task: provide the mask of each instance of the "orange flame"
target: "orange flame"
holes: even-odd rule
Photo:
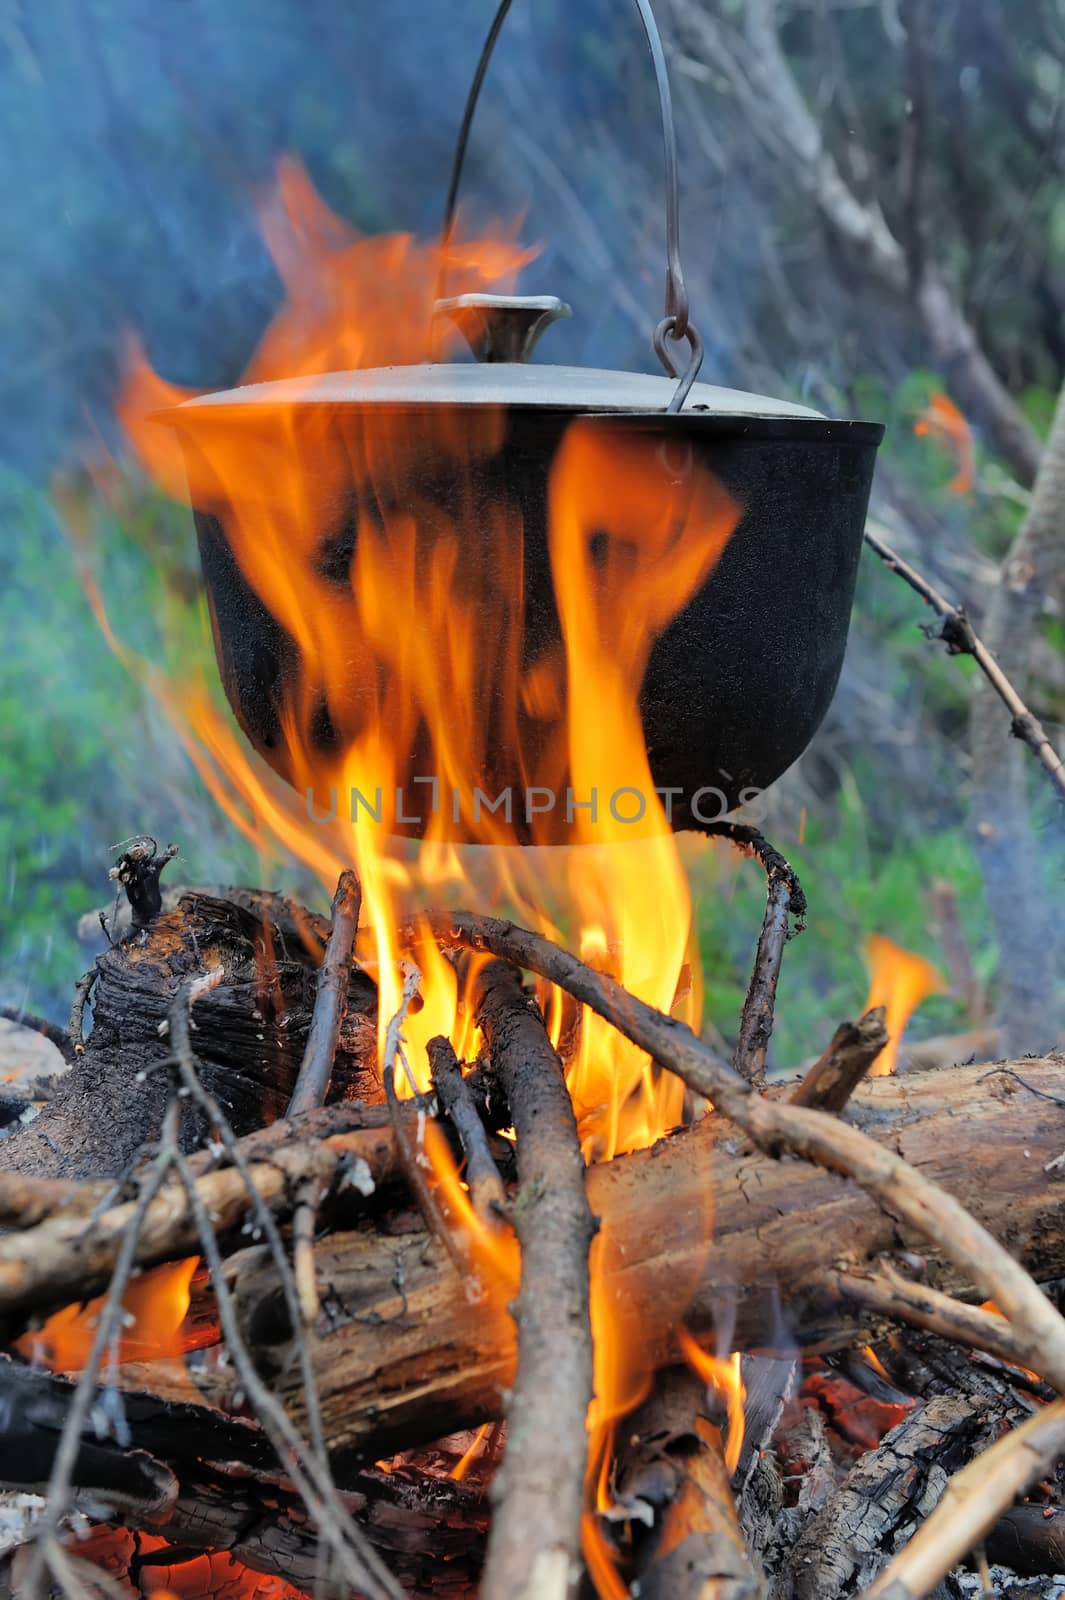
[[[932,438],[954,455],[957,471],[947,486],[951,493],[962,496],[972,493],[975,479],[975,451],[972,431],[964,415],[946,393],[936,390],[930,397],[927,408],[914,424],[915,436]]]
[[[864,1010],[884,1005],[889,1039],[870,1070],[873,1076],[889,1075],[896,1070],[898,1046],[910,1015],[922,1001],[930,995],[947,992],[948,986],[941,972],[929,961],[907,950],[881,935],[871,935],[866,942],[866,955],[872,981]]]
[[[181,1354],[185,1347],[180,1331],[190,1304],[190,1287],[199,1257],[193,1258],[152,1268],[131,1279],[123,1296],[122,1330],[118,1342],[118,1361],[151,1360]],[[66,1306],[49,1317],[39,1330],[28,1332],[16,1341],[16,1347],[25,1358],[56,1372],[72,1372],[84,1366],[96,1335],[97,1319],[105,1301],[102,1296],[80,1304]]]
[[[679,1328],[678,1341],[682,1354],[699,1377],[725,1402],[727,1419],[727,1437],[725,1449],[725,1466],[730,1475],[734,1473],[739,1463],[744,1438],[746,1390],[742,1377],[741,1356],[737,1350],[726,1359],[712,1355],[703,1349],[686,1329]]]
[[[208,682],[186,675],[176,683],[142,662],[137,667],[167,710],[209,791],[263,855],[304,862],[331,892],[341,869],[354,861],[362,881],[364,914],[358,954],[378,980],[380,1041],[401,1000],[403,960],[418,965],[422,1007],[405,1021],[406,1057],[418,1088],[429,1086],[424,1044],[440,1032],[469,1060],[478,1043],[456,975],[428,934],[401,950],[396,931],[419,906],[468,900],[508,911],[612,971],[634,994],[669,1012],[686,960],[694,970],[676,1012],[698,1028],[700,990],[687,879],[650,771],[637,699],[652,644],[713,571],[741,510],[688,450],[670,454],[621,419],[573,421],[554,455],[547,486],[547,550],[561,636],[529,660],[524,636],[527,544],[519,505],[477,485],[504,445],[507,417],[491,408],[387,416],[293,402],[183,412],[181,440],[145,415],[187,397],[155,374],[132,342],[118,412],[137,457],[160,487],[214,516],[243,579],[291,640],[299,669],[277,710],[279,737],[270,759],[291,781],[290,792],[246,749]],[[250,382],[423,360],[440,252],[401,235],[366,240],[327,210],[299,168],[285,161],[259,213],[287,295],[244,377]],[[587,1011],[567,1071],[587,1160],[602,1160],[652,1142],[681,1119],[683,1087]],[[512,1299],[520,1267],[513,1237],[476,1217],[438,1129],[426,1123],[421,1151],[437,1198],[494,1309]],[[589,1471],[605,1484],[614,1421],[642,1396],[651,1359],[637,1334],[617,1336],[618,1313],[593,1287],[597,1372]],[[557,810],[527,810],[522,820],[474,801],[463,817],[465,837],[497,848],[472,852],[452,839],[450,795],[475,796],[499,751],[510,753],[518,793],[566,795],[564,831]],[[506,288],[532,253],[505,236],[448,244],[448,289]],[[431,816],[420,846],[395,838],[375,796],[395,793],[412,771],[436,777]],[[562,997],[545,985],[540,994],[553,1038],[562,1033]],[[327,537],[341,504],[352,504],[358,538]],[[604,1552],[594,1566],[601,1594],[619,1580]],[[601,1283],[603,1240],[593,1250],[593,1274]],[[433,490],[436,467],[451,486],[446,497]],[[397,1092],[412,1092],[405,1073],[396,1068]]]

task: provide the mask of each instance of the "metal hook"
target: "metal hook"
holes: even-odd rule
[[[688,296],[680,258],[679,188],[675,123],[670,85],[662,41],[649,0],[634,0],[642,22],[654,68],[662,122],[664,159],[666,270],[664,317],[653,334],[653,346],[669,376],[679,376],[665,346],[666,335],[687,340],[692,351],[690,359],[667,409],[671,412],[680,411],[701,366],[703,351],[701,339],[690,321]],[[440,263],[434,300],[444,299],[448,247],[452,234],[462,173],[474,114],[494,47],[513,1],[501,0],[482,49],[466,101],[451,169],[443,219]]]

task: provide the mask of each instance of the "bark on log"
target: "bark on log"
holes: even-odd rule
[[[817,1288],[820,1279],[911,1242],[869,1196],[835,1175],[790,1158],[774,1161],[747,1148],[712,1116],[652,1148],[588,1170],[588,1202],[626,1248],[607,1264],[607,1282],[625,1338],[642,1343],[649,1362],[663,1364],[675,1355],[670,1334],[681,1320],[700,1334],[735,1308],[733,1347],[771,1349],[777,1336],[811,1348],[838,1348],[870,1337],[869,1321]],[[391,1238],[364,1232],[326,1238],[317,1245],[318,1281],[326,1286],[316,1360],[326,1436],[338,1458],[376,1457],[501,1414],[503,1393],[514,1372],[513,1329],[487,1328],[469,1289],[445,1252],[419,1232]],[[1065,1145],[1065,1115],[1005,1073],[980,1065],[866,1082],[851,1106],[870,1134],[901,1154],[971,1208],[986,1227],[1043,1281],[1065,1274],[1065,1173],[1043,1170]],[[284,1373],[288,1337],[272,1271],[251,1251],[230,1263],[244,1306],[245,1332],[262,1360]],[[1045,1095],[1065,1092],[1065,1061],[1050,1058],[1023,1062],[1024,1081]],[[973,1289],[941,1256],[928,1253],[928,1280],[939,1289],[964,1295]]]
[[[193,1039],[204,1087],[219,1099],[238,1135],[284,1114],[304,1052],[314,1006],[318,968],[329,924],[276,895],[233,890],[223,899],[196,892],[99,957],[93,999],[93,1028],[82,1052],[38,1117],[4,1143],[2,1164],[7,1170],[77,1179],[120,1175],[136,1161],[143,1145],[157,1137],[169,1091],[168,1075],[161,1067],[170,1054],[164,1024],[181,980],[220,963],[227,974],[223,983],[196,1004]],[[348,984],[347,1015],[341,1031],[334,1074],[334,1098],[382,1099],[376,1068],[376,987],[357,967]],[[189,1116],[186,1130],[189,1148],[197,1141],[196,1120]]]

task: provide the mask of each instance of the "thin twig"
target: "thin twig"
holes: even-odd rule
[[[861,1306],[877,1316],[903,1322],[926,1330],[972,1349],[988,1353],[1009,1364],[1022,1368],[1027,1366],[1027,1348],[1004,1318],[906,1278],[894,1270],[889,1263],[881,1263],[868,1273],[840,1272],[832,1276],[829,1287],[844,1301]]]
[[[887,1210],[928,1239],[979,1288],[985,1297],[994,1299],[1024,1344],[1027,1365],[1065,1394],[1065,1321],[1021,1266],[960,1203],[893,1152],[833,1115],[760,1097],[742,1077],[715,1058],[685,1024],[658,1011],[540,935],[498,919],[459,912],[428,917],[439,941],[495,954],[556,983],[612,1023],[620,1032],[741,1127],[760,1149],[777,1156],[786,1150],[855,1180]]]
[[[332,904],[332,925],[319,973],[316,997],[304,1054],[287,1112],[289,1117],[324,1104],[329,1088],[340,1029],[346,1010],[352,955],[361,909],[361,886],[355,873],[349,869],[341,873]]]
[[[949,654],[968,654],[972,657],[1010,713],[1012,734],[1028,745],[1047,773],[1061,798],[1065,799],[1065,766],[1043,725],[1034,715],[975,631],[964,609],[952,603],[867,527],[864,541],[890,570],[894,572],[929,605],[944,622],[938,636],[945,644]]]
[[[890,1038],[885,1026],[885,1007],[872,1008],[856,1023],[847,1021],[840,1024],[825,1051],[789,1097],[790,1103],[840,1113]]]
[[[790,918],[795,917],[797,932],[802,930],[807,907],[805,895],[792,866],[757,829],[745,824],[721,821],[701,829],[708,835],[728,839],[741,850],[759,859],[767,877],[767,902],[750,981],[741,1016],[740,1028],[733,1060],[734,1069],[758,1088],[764,1087],[768,1046],[774,1023],[775,999],[785,944],[791,935]]]
[[[76,1056],[84,1051],[84,1014],[87,1003],[98,976],[98,970],[95,966],[77,979],[68,1027],[70,1041]]]
[[[484,1600],[564,1600],[573,1593],[579,1568],[580,1524],[587,1449],[586,1415],[592,1396],[592,1342],[590,1318],[589,1250],[596,1227],[585,1192],[585,1170],[575,1118],[560,1059],[549,1041],[537,1003],[523,991],[519,974],[504,962],[491,961],[476,975],[476,1017],[495,1068],[503,1079],[514,1120],[519,1188],[511,1213],[521,1248],[521,1283],[515,1312],[518,1329],[518,1368],[506,1407],[507,1437],[504,1458],[493,1487],[495,1506],[481,1591]]]
[[[468,1263],[455,1233],[448,1225],[428,1180],[429,1160],[424,1150],[420,1131],[412,1138],[403,1116],[404,1102],[400,1102],[395,1083],[395,1064],[398,1056],[415,1102],[419,1101],[416,1084],[405,1053],[402,1029],[410,1005],[418,990],[422,975],[413,963],[403,963],[404,978],[399,1007],[387,1026],[382,1065],[382,1073],[388,1109],[404,1174],[430,1233],[445,1247],[460,1272],[467,1270]]]
[[[322,1177],[316,1173],[300,1184],[292,1219],[292,1247],[294,1272],[304,1334],[309,1336],[316,1325],[320,1310],[320,1302],[317,1288],[314,1239],[319,1207],[323,1191]]]
[[[452,1046],[446,1038],[439,1036],[430,1040],[427,1045],[432,1081],[442,1108],[450,1119],[460,1139],[466,1159],[465,1176],[474,1210],[490,1225],[498,1223],[506,1205],[506,1196],[502,1178],[490,1151],[486,1132]]]
[[[1000,1516],[1032,1484],[1051,1471],[1065,1451],[1065,1399],[1058,1399],[1001,1439],[952,1478],[938,1506],[863,1595],[861,1600],[921,1600],[932,1592],[950,1570],[983,1540]]]

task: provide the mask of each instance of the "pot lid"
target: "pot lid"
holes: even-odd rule
[[[492,406],[588,413],[665,413],[676,389],[676,381],[665,375],[517,362],[499,362],[488,364],[434,363],[330,373],[249,385],[196,397],[165,413],[175,424],[193,413],[311,405],[421,409],[440,406]],[[692,386],[681,414],[823,420],[823,414],[809,407],[743,391],[697,382]]]

